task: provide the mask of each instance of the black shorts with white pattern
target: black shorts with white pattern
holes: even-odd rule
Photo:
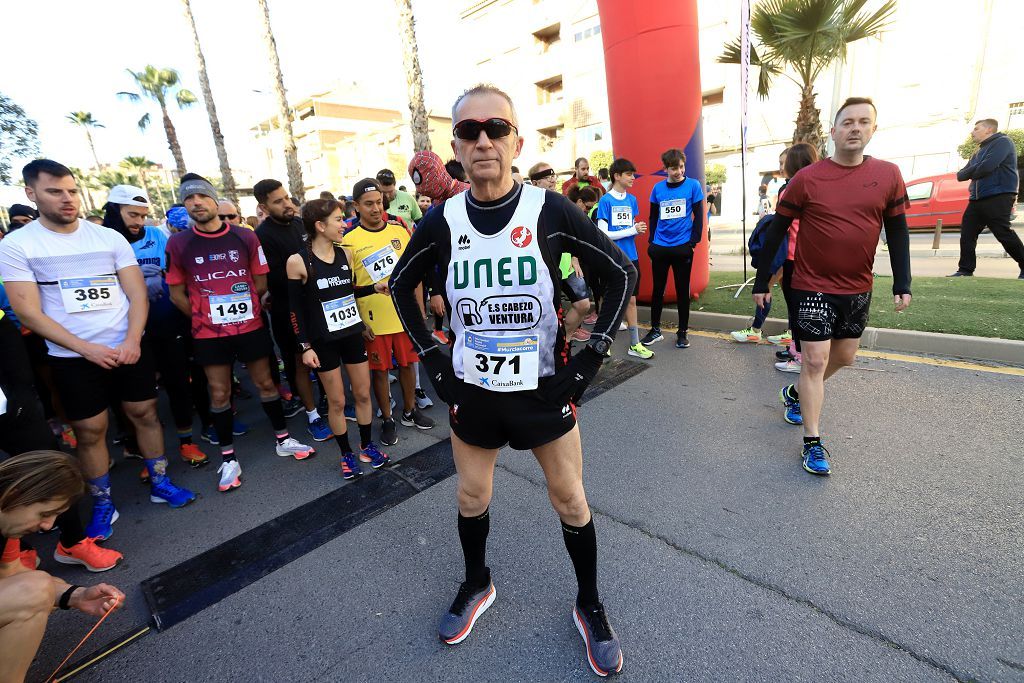
[[[861,338],[867,323],[871,296],[871,292],[856,294],[831,294],[798,290],[793,290],[792,301],[796,308],[796,321],[799,339],[803,342],[825,341],[833,339]]]

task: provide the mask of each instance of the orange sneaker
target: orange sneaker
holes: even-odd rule
[[[117,551],[99,546],[96,538],[87,538],[67,549],[59,542],[54,553],[54,558],[58,563],[84,566],[89,572],[102,572],[113,568],[122,561],[123,555]]]
[[[28,548],[30,549],[19,551],[19,559],[23,566],[30,570],[34,570],[38,568],[40,564],[40,560],[37,553],[34,549]]]
[[[70,449],[76,449],[78,444],[76,435],[71,425],[63,425],[60,437],[63,443]]]
[[[140,483],[146,484],[150,484],[150,476],[148,470],[148,468],[144,466],[140,472],[139,477]]]
[[[208,457],[196,444],[192,443],[179,445],[179,452],[183,461],[194,467],[199,467],[208,463]]]

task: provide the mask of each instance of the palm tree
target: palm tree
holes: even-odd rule
[[[83,208],[86,214],[96,210],[95,201],[92,195],[92,191],[100,189],[95,179],[91,173],[76,167],[70,167],[72,174],[75,178],[81,193]]]
[[[281,122],[284,141],[284,153],[289,181],[289,192],[293,196],[303,199],[306,194],[291,123],[290,111],[288,106],[285,87],[276,45],[270,22],[269,10],[267,0],[258,0],[263,11],[264,31],[264,38],[274,78],[274,86]]]
[[[431,144],[429,136],[429,123],[424,102],[422,73],[418,57],[418,50],[415,32],[415,21],[410,0],[395,0],[399,10],[403,49],[403,58],[409,99],[410,121],[413,137],[414,151],[431,151]]]
[[[74,124],[82,127],[86,133],[89,146],[93,155],[97,170],[100,170],[100,163],[97,156],[90,128],[100,128],[105,126],[97,121],[90,112],[78,111],[67,114],[66,119],[70,121]]]
[[[120,162],[120,166],[130,172],[136,173],[141,181],[141,186],[151,198],[155,197],[162,210],[166,210],[162,203],[162,199],[158,191],[155,196],[151,189],[148,181],[147,170],[156,166],[156,163],[143,156],[127,156]]]
[[[100,186],[110,189],[117,185],[127,185],[138,186],[139,182],[138,174],[132,173],[126,173],[114,170],[106,170],[98,173],[96,179]]]
[[[182,0],[187,18],[191,27],[198,64],[200,85],[208,114],[212,133],[217,154],[225,193],[232,202],[238,203],[235,181],[229,164],[225,145],[207,72],[205,59],[201,46],[191,6],[190,0]]]
[[[183,109],[197,102],[195,95],[190,91],[180,87],[180,77],[174,69],[160,69],[148,64],[143,71],[137,72],[127,69],[142,94],[156,101],[160,107],[164,129],[170,150],[174,159],[179,177],[187,173],[181,149],[174,126],[169,115],[167,102],[172,93],[179,107]],[[122,91],[117,94],[135,102],[141,101],[142,95],[137,93]],[[150,122],[150,114],[146,113],[138,122],[139,130],[145,130]]]
[[[759,66],[758,94],[761,99],[767,98],[773,77],[782,75],[794,82],[802,90],[792,143],[807,142],[824,152],[824,139],[814,87],[817,77],[835,61],[845,62],[848,44],[865,38],[878,36],[889,24],[895,10],[896,0],[887,0],[875,13],[861,12],[868,0],[765,0],[756,5],[751,14],[751,28],[757,40],[751,42],[749,59],[751,66]],[[717,61],[728,64],[740,64],[742,41],[738,38],[724,46],[724,51]]]

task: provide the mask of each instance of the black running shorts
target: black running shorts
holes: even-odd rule
[[[871,292],[859,294],[829,294],[797,290],[792,291],[792,302],[796,309],[795,316],[799,339],[803,342],[825,341],[832,339],[860,338],[867,324],[871,296]]]
[[[193,354],[195,362],[201,366],[220,365],[231,365],[236,361],[245,363],[267,358],[273,354],[273,348],[270,334],[264,326],[256,330],[242,334],[215,338],[193,339]]]
[[[131,365],[124,365],[111,369],[105,369],[81,357],[67,358],[49,356],[48,361],[52,370],[53,381],[68,419],[72,421],[88,419],[98,415],[119,402],[139,402],[155,399],[157,395],[155,368],[151,351],[147,343],[143,340],[139,362]]]
[[[361,334],[351,334],[339,340],[314,342],[312,346],[320,362],[319,372],[327,372],[339,368],[341,364],[352,365],[369,362],[365,343]]]
[[[459,381],[455,403],[449,409],[449,420],[452,431],[466,443],[482,448],[495,449],[508,445],[517,450],[529,450],[552,442],[570,431],[576,424],[576,409],[572,404],[556,405],[547,402],[534,391],[506,392],[494,392]]]
[[[574,304],[578,302],[589,298],[586,282],[580,277],[572,272],[569,276],[561,281],[561,290],[563,295],[567,298],[570,303]]]

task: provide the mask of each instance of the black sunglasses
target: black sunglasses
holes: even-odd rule
[[[238,214],[234,213],[229,214],[218,214],[219,220],[233,220],[238,218]]]
[[[490,140],[506,137],[514,131],[519,132],[515,125],[507,120],[499,118],[492,118],[482,120],[472,119],[466,119],[459,122],[453,127],[453,133],[456,138],[468,141],[476,141],[479,137],[481,131],[485,132]]]

